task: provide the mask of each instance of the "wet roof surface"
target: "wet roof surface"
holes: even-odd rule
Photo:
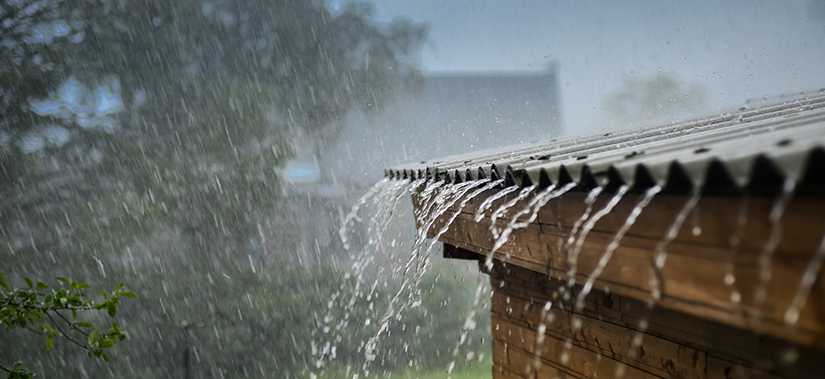
[[[634,190],[641,190],[657,184],[663,186],[666,192],[687,192],[694,188],[713,193],[777,193],[789,179],[797,182],[799,192],[823,193],[825,169],[825,90],[780,103],[752,108],[744,108],[712,117],[656,127],[604,134],[588,137],[511,146],[403,165],[387,169],[384,175],[397,179],[435,178],[455,182],[485,178],[506,178],[508,184],[549,186],[576,182],[579,189],[585,190],[598,185],[613,187],[628,185]]]

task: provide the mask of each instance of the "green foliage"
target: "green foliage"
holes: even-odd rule
[[[63,339],[86,351],[89,356],[108,361],[106,350],[111,348],[117,343],[126,339],[126,335],[115,319],[122,298],[134,298],[136,295],[121,285],[108,292],[104,291],[96,298],[88,296],[88,284],[63,277],[57,278],[58,286],[52,286],[42,281],[24,277],[25,287],[19,288],[13,287],[4,273],[0,273],[0,326],[5,330],[24,329],[44,336],[45,350],[52,350],[55,346],[55,339]],[[0,365],[10,378],[29,378],[34,375],[18,362],[10,368]],[[89,316],[80,317],[87,313],[98,313],[102,310],[112,320],[108,328],[102,329],[90,320]]]

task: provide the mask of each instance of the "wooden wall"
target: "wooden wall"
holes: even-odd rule
[[[585,309],[575,313],[568,304],[556,299],[549,313],[542,310],[560,284],[543,274],[520,267],[497,262],[490,274],[491,287],[494,291],[491,299],[494,378],[613,378],[619,365],[625,365],[625,378],[822,378],[825,368],[823,352],[814,348],[797,346],[782,340],[659,307],[650,315],[648,328],[643,335],[643,342],[635,357],[630,354],[631,340],[637,333],[639,320],[650,314],[644,304],[637,300],[596,290],[588,296]],[[446,252],[453,257],[471,258],[474,253],[447,245]],[[537,345],[537,333],[543,317],[545,321],[544,344]],[[574,335],[572,331],[573,318],[581,319],[581,329]],[[562,358],[566,351],[569,359],[565,362]],[[568,339],[571,344],[569,349],[564,346]]]
[[[772,232],[767,216],[774,203],[771,197],[747,199],[747,224],[738,227],[737,214],[744,200],[736,197],[703,197],[674,241],[667,246],[669,257],[663,271],[663,297],[658,304],[663,308],[753,331],[825,350],[825,281],[820,274],[796,325],[788,325],[783,320],[783,316],[799,286],[800,279],[825,233],[825,202],[818,197],[795,197],[789,204],[781,223],[782,238],[770,262],[772,277],[767,283],[767,300],[757,303],[753,295],[760,285],[759,260]],[[657,244],[661,242],[676,213],[687,200],[682,196],[661,195],[654,199],[625,236],[595,286],[629,298],[645,301],[651,297],[651,265]],[[584,211],[584,194],[571,192],[545,206],[531,226],[516,231],[496,255],[496,259],[537,272],[548,272],[557,277],[564,277],[568,271],[567,259],[571,249],[566,245],[574,224]],[[578,261],[577,281],[581,284],[594,269],[614,235],[638,200],[638,195],[628,194],[611,213],[598,222],[585,241]],[[473,214],[486,195],[482,195],[464,207],[440,241],[482,255],[488,255],[494,244],[488,217],[480,222],[473,221]],[[742,245],[734,252],[730,244],[731,237],[738,234]],[[594,212],[602,207],[612,195],[602,195],[594,206]],[[736,281],[732,287],[723,280],[728,272],[735,273]],[[731,301],[734,288],[742,294],[741,302]],[[504,228],[509,220],[505,217],[498,220],[499,228]],[[512,213],[523,207],[528,199],[513,207]],[[493,210],[510,198],[504,198],[493,204]],[[691,233],[694,227],[701,228],[701,233]],[[439,229],[441,224],[435,224],[430,233]]]

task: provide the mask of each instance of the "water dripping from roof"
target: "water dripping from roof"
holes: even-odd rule
[[[372,301],[371,295],[375,290],[375,281],[371,288],[364,288],[364,274],[373,262],[382,243],[384,233],[391,220],[400,198],[407,192],[407,188],[417,184],[406,180],[389,183],[383,180],[374,186],[356,202],[345,221],[360,220],[357,216],[358,210],[369,203],[375,211],[366,227],[370,236],[366,245],[353,256],[351,270],[344,274],[344,280],[354,280],[354,285],[348,297],[344,298],[344,290],[343,286],[332,294],[326,305],[326,313],[320,320],[316,320],[317,326],[312,343],[312,350],[314,359],[312,371],[318,371],[322,373],[327,361],[335,359],[336,344],[341,340],[341,332],[349,323],[352,315],[350,311],[358,300],[364,299],[368,302]],[[340,232],[343,240],[349,235],[343,224]],[[345,309],[344,314],[338,318],[334,316],[337,309]],[[309,373],[315,376],[315,372]]]
[[[497,222],[498,218],[506,216],[507,213],[511,208],[531,194],[536,187],[536,185],[532,185],[522,189],[517,196],[516,196],[500,206],[491,214],[490,230],[495,240],[499,237],[499,230],[497,227]]]
[[[493,204],[497,200],[507,195],[512,192],[516,191],[519,187],[514,185],[514,186],[507,187],[492,195],[486,199],[482,203],[477,210],[474,218],[475,222],[480,222],[484,218],[484,214]]]
[[[761,312],[760,307],[766,299],[767,295],[767,287],[772,277],[772,267],[773,257],[781,242],[783,233],[782,224],[782,219],[788,204],[792,198],[794,194],[797,182],[794,177],[787,177],[783,185],[782,191],[778,196],[771,207],[768,219],[770,226],[770,230],[768,239],[764,245],[758,258],[759,272],[759,281],[754,292],[754,301],[755,317],[759,317]]]
[[[749,196],[744,196],[741,200],[737,212],[737,216],[735,230],[729,241],[728,263],[726,265],[726,271],[723,280],[724,284],[730,288],[730,292],[729,299],[733,304],[735,312],[739,315],[741,314],[741,301],[742,299],[741,292],[738,287],[735,270],[737,257],[742,244],[742,239],[748,222],[749,204]]]
[[[442,227],[436,234],[427,250],[432,249],[439,240],[441,236],[447,232],[449,228],[468,203],[481,194],[499,185],[504,182],[504,179],[499,179],[491,182],[489,179],[482,179],[477,182],[480,184],[487,184],[477,189],[465,197],[454,212]]]
[[[651,262],[651,268],[652,272],[650,285],[651,287],[651,297],[646,303],[646,309],[645,314],[638,323],[638,328],[631,339],[631,345],[628,350],[628,356],[631,360],[635,360],[639,355],[639,349],[642,345],[644,336],[648,328],[650,317],[655,307],[662,298],[664,291],[664,281],[663,272],[668,256],[668,247],[677,237],[689,215],[696,209],[701,197],[701,185],[696,185],[693,189],[690,196],[677,213],[662,239],[657,244],[654,251],[654,256]],[[622,362],[617,362],[615,377],[620,378],[624,376],[626,368]]]
[[[793,326],[797,324],[800,314],[806,303],[812,288],[816,281],[822,266],[825,261],[825,237],[823,237],[818,248],[807,265],[791,303],[785,312],[784,316],[784,320],[787,325]]]
[[[348,228],[350,223],[354,221],[360,221],[358,214],[359,211],[367,201],[380,191],[383,190],[390,181],[388,178],[384,178],[371,187],[352,207],[350,211],[346,216],[339,229],[339,233],[344,249],[349,250],[350,244],[349,246]]]
[[[495,242],[490,254],[491,258],[509,239],[509,236],[516,230],[526,228],[533,223],[537,219],[539,211],[550,201],[563,195],[576,186],[576,183],[572,182],[556,190],[555,185],[549,187],[532,199],[528,205],[514,215],[506,226],[499,235]],[[528,214],[530,215],[525,221],[519,222],[520,218]],[[511,255],[508,252],[507,259]]]
[[[599,220],[611,212],[627,192],[629,188],[627,185],[623,185],[619,189],[604,207],[591,216],[583,226],[577,238],[572,250],[568,256],[568,262],[570,266],[568,270],[568,277],[567,290],[570,292],[575,284],[575,277],[577,273],[578,258],[580,254],[587,236]]]
[[[588,276],[583,286],[575,300],[575,308],[576,312],[580,313],[584,307],[584,303],[586,298],[592,290],[593,286],[609,263],[613,255],[618,248],[623,237],[635,223],[641,213],[652,200],[663,188],[659,185],[655,185],[647,190],[631,211],[623,224],[608,244],[604,252],[598,261],[596,266]],[[565,342],[563,351],[560,358],[564,365],[569,361],[570,350],[572,349],[572,335],[576,335],[581,328],[582,324],[581,318],[573,317],[571,337],[568,337]],[[617,204],[627,192],[630,186],[622,185],[614,196],[611,202],[615,199]]]
[[[424,274],[429,268],[429,252],[435,244],[440,236],[444,234],[463,209],[472,199],[490,189],[501,184],[504,180],[490,181],[488,178],[456,184],[446,184],[442,181],[428,184],[422,192],[422,198],[418,200],[420,204],[425,204],[426,210],[420,213],[419,218],[421,227],[414,242],[407,261],[403,268],[403,275],[400,287],[390,299],[386,311],[378,323],[377,332],[364,342],[365,361],[362,370],[366,374],[368,365],[377,358],[376,351],[382,337],[389,329],[390,322],[399,317],[406,309],[417,306],[418,302],[417,297],[421,295],[413,290],[419,286]],[[434,241],[424,247],[429,232],[447,211],[453,208],[461,200],[457,207],[435,235]],[[401,302],[402,296],[409,292],[405,302]],[[414,266],[415,271],[410,273]]]
[[[635,223],[639,216],[656,195],[661,191],[662,187],[657,184],[647,190],[640,201],[633,208],[623,224],[611,240],[597,264],[595,268],[588,277],[576,300],[576,308],[580,311],[584,306],[584,301],[591,291],[596,281],[600,276],[610,261],[613,255],[619,246],[621,241],[624,236]],[[627,187],[623,186],[616,195],[627,193]]]

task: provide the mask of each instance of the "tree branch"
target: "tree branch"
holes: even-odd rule
[[[58,310],[54,310],[55,313],[67,324],[74,330],[85,336],[89,336],[89,333],[77,327],[74,323],[69,320]]]
[[[49,319],[52,325],[55,326],[62,336],[71,342],[83,349],[87,351],[91,349],[86,345],[79,342],[73,338],[62,329],[57,321],[52,317],[50,313],[46,312],[45,314]]]
[[[4,371],[8,373],[12,373],[13,371],[5,366],[1,363],[0,364],[0,370]]]

